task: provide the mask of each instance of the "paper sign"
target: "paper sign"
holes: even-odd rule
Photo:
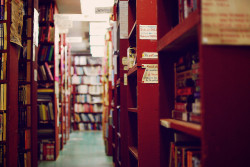
[[[127,85],[127,73],[125,73],[124,76],[124,85]]]
[[[127,65],[128,64],[127,59],[127,57],[123,57],[122,60],[122,65]]]
[[[38,41],[39,33],[39,15],[38,11],[34,8],[34,21],[33,19],[34,24],[32,25],[34,25],[33,30],[33,42],[38,48],[38,43],[39,39]]]
[[[34,81],[37,81],[37,69],[35,69],[34,72]]]
[[[158,83],[158,64],[142,64],[142,68],[146,68],[143,75],[142,79],[142,83]]]
[[[124,70],[128,70],[128,66],[124,66]]]
[[[139,35],[140,33],[139,38],[142,39],[146,39],[157,40],[157,25],[140,25],[139,28]]]
[[[127,39],[128,37],[128,1],[120,1],[119,4],[120,12],[119,16],[120,18],[119,17],[120,23],[120,39]]]
[[[202,0],[202,44],[213,44],[234,45],[250,45],[250,0]]]
[[[157,59],[158,57],[158,53],[156,52],[143,52],[142,57],[142,58],[146,58]]]
[[[113,7],[96,7],[95,10],[95,14],[108,14],[113,12]]]

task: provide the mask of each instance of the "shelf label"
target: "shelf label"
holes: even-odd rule
[[[205,44],[228,45],[250,45],[250,1],[248,0],[202,0],[202,43]]]
[[[158,83],[158,64],[142,64],[142,68],[146,68],[145,69],[142,79],[142,83]]]
[[[139,38],[142,39],[157,40],[157,25],[140,25],[139,28],[139,35],[140,33]]]
[[[119,3],[120,13],[119,17],[121,18],[119,18],[120,22],[120,39],[127,39],[128,37],[128,1],[120,1]]]
[[[127,73],[124,73],[124,85],[127,85]]]
[[[142,57],[143,58],[157,59],[158,57],[158,53],[156,52],[143,52]]]

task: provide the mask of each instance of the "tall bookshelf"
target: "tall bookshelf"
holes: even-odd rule
[[[70,92],[69,88],[70,82],[69,78],[70,60],[70,55],[67,43],[66,42],[66,34],[59,34],[59,40],[60,38],[59,45],[59,55],[58,53],[59,66],[57,67],[59,72],[59,112],[60,110],[59,117],[59,132],[60,148],[63,149],[63,147],[66,143],[69,138],[69,134],[70,126],[69,122],[70,118],[70,112],[69,93],[67,92]]]
[[[0,27],[1,35],[0,37],[1,41],[1,48],[0,52],[1,60],[1,72],[0,85],[1,89],[0,98],[1,131],[1,140],[0,142],[1,158],[0,162],[1,166],[17,166],[18,158],[18,111],[18,79],[17,81],[18,75],[18,47],[14,44],[10,43],[10,37],[11,15],[11,1],[5,0],[7,1],[1,1],[1,18],[0,22],[1,28]]]
[[[124,84],[126,84],[126,78],[127,80],[127,106],[128,120],[127,124],[128,132],[127,130],[128,149],[129,153],[128,158],[128,166],[133,167],[142,166],[160,166],[159,151],[159,130],[158,99],[158,78],[158,71],[157,48],[157,6],[156,1],[130,0],[128,2],[128,38],[129,46],[127,49],[127,63],[128,70],[124,77]]]
[[[216,166],[244,166],[248,164],[248,160],[249,138],[248,132],[249,128],[248,121],[249,113],[248,96],[250,92],[250,82],[249,77],[250,51],[250,38],[246,38],[242,40],[241,35],[237,34],[241,29],[242,24],[233,19],[238,15],[244,15],[248,12],[241,6],[240,11],[236,10],[239,5],[244,6],[248,6],[249,2],[245,1],[223,1],[223,3],[209,3],[205,0],[193,1],[193,4],[185,4],[184,1],[180,1],[183,5],[178,4],[178,1],[170,1],[158,0],[158,38],[157,49],[159,53],[159,111],[161,128],[160,129],[160,145],[161,165],[162,167],[174,165],[171,157],[173,143],[177,149],[178,141],[186,141],[190,147],[192,141],[199,145],[199,152],[195,155],[190,156],[186,151],[188,160],[193,157],[204,167]],[[183,89],[195,88],[193,94],[188,95],[193,100],[180,100],[179,96],[183,95],[180,91],[180,83],[185,86]],[[233,31],[229,30],[233,27],[229,27],[224,23],[228,22],[227,14],[231,15],[230,25],[239,24]],[[172,110],[181,110],[181,115],[177,116]],[[191,86],[185,81],[192,79],[195,84]],[[218,29],[222,30],[224,28],[230,31],[218,31],[217,36],[214,30]],[[211,17],[211,13],[213,24],[208,23],[207,17]],[[211,25],[210,35],[205,34]],[[243,17],[245,24],[249,25],[250,23]],[[228,11],[226,15],[222,15],[224,11]],[[187,162],[176,160],[182,164]],[[189,108],[190,103],[192,103],[192,109]],[[193,68],[198,65],[198,70]],[[189,75],[182,75],[185,73],[189,73]],[[232,10],[232,2],[234,9]]]
[[[101,76],[102,74],[101,69],[102,65],[101,62],[101,58],[96,58],[89,55],[87,56],[83,54],[81,55],[77,54],[72,56],[73,64],[73,69],[74,73],[72,77],[73,95],[72,105],[74,106],[73,117],[74,130],[102,130],[102,93]]]
[[[55,64],[56,60],[54,55],[56,50],[55,45],[55,29],[53,17],[57,10],[55,2],[47,0],[49,1],[39,1],[39,9],[40,13],[39,18],[39,39],[38,62],[38,88],[37,93],[38,115],[38,155],[40,160],[55,160],[59,154],[59,146],[58,129],[59,131],[57,115],[58,111],[58,98],[56,95],[56,91],[58,87],[58,77],[55,72]]]
[[[24,8],[23,24],[22,43],[23,47],[20,49],[18,67],[18,114],[18,133],[19,137],[18,148],[18,163],[20,167],[26,167],[37,166],[37,104],[36,99],[37,83],[36,85],[37,79],[35,75],[37,71],[37,62],[35,61],[37,58],[37,47],[34,40],[34,31],[39,31],[34,28],[34,20],[37,15],[33,12],[37,12],[38,7],[37,5],[37,1],[27,0],[23,2],[23,10]]]

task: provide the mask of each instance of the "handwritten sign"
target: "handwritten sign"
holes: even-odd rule
[[[157,25],[140,25],[139,28],[139,35],[140,33],[139,38],[142,39],[157,40]]]
[[[124,73],[124,85],[127,85],[127,80],[128,82],[127,77],[127,73]]]
[[[202,0],[202,44],[213,44],[234,45],[250,45],[250,1],[248,0]]]
[[[142,57],[143,58],[157,59],[158,57],[158,53],[156,52],[143,52]]]
[[[123,57],[122,60],[122,65],[127,65],[128,64],[128,60],[127,57]]]
[[[142,64],[142,68],[146,68],[143,75],[142,79],[142,83],[158,83],[158,64]]]

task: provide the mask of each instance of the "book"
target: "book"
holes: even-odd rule
[[[47,62],[45,62],[45,66],[48,78],[49,78],[49,80],[53,81],[54,79],[54,78],[52,74],[51,69]]]

